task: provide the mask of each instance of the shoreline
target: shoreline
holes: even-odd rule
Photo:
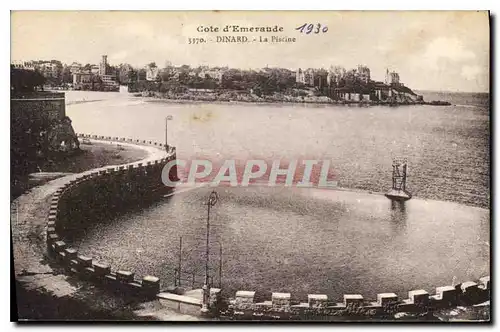
[[[332,188],[325,188],[317,187],[303,188],[291,187],[287,189],[313,190],[317,190],[319,192],[345,192],[355,194],[363,194],[367,195],[384,196],[388,192],[354,188],[337,186]],[[454,204],[454,205],[492,212],[489,206],[468,204],[457,200],[450,200],[438,199],[430,197],[416,196],[412,196],[412,200],[428,201]],[[198,186],[189,187],[185,182],[177,185],[172,193],[164,196],[164,197],[168,197],[183,193],[208,187],[207,183],[198,184]],[[256,183],[256,184],[246,187],[238,186],[232,187],[220,186],[215,188],[257,188],[261,185]],[[272,187],[268,187],[264,185],[263,188],[274,188]],[[390,198],[386,198],[389,202]],[[264,182],[265,185],[267,182]]]
[[[387,106],[391,107],[423,105],[436,106],[454,106],[451,103],[443,101],[434,101],[428,102],[424,101],[420,102],[399,102],[377,101],[367,101],[329,100],[296,100],[283,98],[279,99],[267,98],[269,99],[255,99],[239,98],[235,99],[223,98],[207,98],[194,95],[187,97],[173,97],[159,96],[152,92],[147,93],[149,94],[139,93],[128,93],[134,97],[143,99],[148,102],[161,102],[184,103],[190,102],[197,103],[204,103],[245,104],[285,104],[302,105],[306,104],[311,105],[356,105],[360,107],[363,106]]]

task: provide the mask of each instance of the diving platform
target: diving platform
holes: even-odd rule
[[[412,198],[412,195],[406,189],[407,173],[408,167],[406,158],[394,158],[392,167],[393,165],[392,187],[390,191],[385,194],[386,197],[394,201],[406,201]]]
[[[412,198],[412,197],[411,193],[408,192],[403,190],[399,190],[391,189],[390,191],[385,194],[385,196],[392,200],[397,201],[406,201]]]

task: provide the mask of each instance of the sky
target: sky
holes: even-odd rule
[[[382,11],[286,11],[277,12],[253,11],[240,12],[192,11],[164,12],[128,11],[12,11],[11,16],[11,60],[16,61],[56,59],[69,64],[73,62],[98,64],[103,54],[108,55],[108,63],[115,65],[126,63],[141,67],[154,61],[161,67],[167,62],[176,65],[193,65],[226,66],[243,69],[268,67],[301,68],[328,68],[332,65],[340,65],[350,69],[360,65],[367,65],[371,70],[372,79],[384,80],[386,69],[397,71],[405,85],[417,90],[462,91],[467,92],[489,92],[489,24],[488,13],[484,11],[443,11],[439,12],[421,11],[410,12]],[[197,33],[198,26],[222,28],[227,25],[283,27],[283,32],[273,33]],[[228,36],[232,35],[253,38],[276,36],[296,38],[296,42],[273,44],[253,42],[244,44],[216,43],[216,36]],[[328,27],[328,32],[316,34],[304,34],[295,29],[305,23],[321,24]],[[188,38],[211,38],[212,42],[197,44],[188,44]]]

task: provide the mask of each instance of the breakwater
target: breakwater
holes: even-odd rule
[[[161,178],[161,170],[166,163],[176,157],[175,149],[170,149],[166,157],[153,161],[109,168],[84,174],[58,188],[51,200],[50,210],[47,219],[47,249],[50,256],[64,266],[68,274],[72,274],[123,295],[149,299],[157,298],[170,301],[171,307],[183,308],[193,315],[201,305],[201,301],[186,297],[169,295],[160,292],[160,280],[157,276],[146,275],[138,278],[134,272],[115,269],[105,262],[97,261],[74,249],[64,238],[89,224],[105,218],[112,211],[120,211],[124,206],[155,199],[171,189],[162,187]],[[437,287],[433,295],[423,289],[408,291],[408,299],[399,299],[395,293],[382,293],[372,300],[366,299],[360,294],[347,294],[343,296],[343,301],[338,303],[330,299],[324,294],[309,294],[306,301],[296,300],[289,293],[273,292],[270,300],[257,302],[253,291],[238,291],[233,298],[222,298],[218,289],[212,289],[210,293],[210,306],[212,314],[219,315],[224,319],[261,319],[298,320],[333,319],[337,317],[372,318],[393,319],[397,313],[406,313],[413,315],[426,315],[436,310],[455,307],[459,305],[466,306],[484,302],[490,299],[490,277],[484,277],[476,281],[470,281],[455,285]],[[90,135],[79,135],[79,137],[116,142],[124,142],[156,146],[161,149],[163,145],[149,141]]]
[[[378,293],[376,299],[366,299],[360,294],[344,294],[342,303],[333,301],[324,294],[309,294],[305,302],[293,300],[290,293],[273,292],[270,300],[255,303],[255,291],[237,291],[234,298],[230,300],[227,309],[221,314],[229,319],[243,320],[254,319],[279,320],[326,320],[338,317],[367,318],[379,318],[394,319],[399,312],[409,316],[417,317],[431,314],[435,311],[458,306],[470,306],[490,300],[490,276],[485,276],[476,281],[469,281],[454,285],[436,287],[434,295],[422,289],[408,291],[407,299],[401,299],[394,293]]]
[[[93,222],[101,221],[133,204],[143,205],[161,197],[173,189],[164,186],[161,180],[162,171],[165,164],[176,158],[175,148],[169,148],[164,158],[144,163],[140,162],[124,166],[113,167],[84,174],[58,188],[52,198],[47,223],[47,247],[49,255],[65,266],[68,273],[76,274],[84,279],[96,282],[125,294],[139,296],[154,297],[159,291],[160,284],[158,278],[154,276],[145,276],[141,279],[137,280],[134,273],[129,271],[114,270],[107,264],[103,262],[96,262],[91,258],[80,254],[64,240]],[[104,136],[78,134],[79,138],[157,146],[160,150],[164,148],[163,144],[150,141]]]

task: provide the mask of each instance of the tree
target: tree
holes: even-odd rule
[[[181,71],[179,74],[179,75],[178,79],[181,84],[187,85],[189,82],[189,76],[187,72],[185,71]]]
[[[109,75],[116,77],[120,76],[119,75],[119,69],[115,66],[107,64],[106,65],[106,74]]]
[[[132,82],[132,75],[133,69],[131,65],[124,63],[126,64],[120,64],[116,71],[117,73],[117,78],[119,83],[122,84],[128,84]],[[137,78],[133,79],[136,80],[136,79]]]
[[[137,74],[137,80],[141,81],[146,80],[147,74],[145,69],[143,68],[139,69],[139,70]]]
[[[160,75],[161,80],[164,82],[165,82],[169,81],[172,76],[170,72],[167,70],[162,70],[159,75]]]
[[[137,82],[138,78],[138,72],[132,68],[131,69],[128,74],[129,80],[129,82]]]
[[[62,63],[61,62],[57,60],[53,60],[56,65],[56,69],[55,80],[56,85],[61,85],[62,83],[62,75],[64,67]]]
[[[32,92],[40,88],[43,90],[43,86],[47,80],[45,78],[39,71],[35,70],[35,71],[23,69],[18,69],[11,66],[11,92]]]
[[[73,79],[72,80],[71,67],[64,65],[61,76],[62,83],[72,83]]]
[[[91,78],[91,90],[102,91],[102,82],[103,84],[101,77],[97,75],[92,75]]]

